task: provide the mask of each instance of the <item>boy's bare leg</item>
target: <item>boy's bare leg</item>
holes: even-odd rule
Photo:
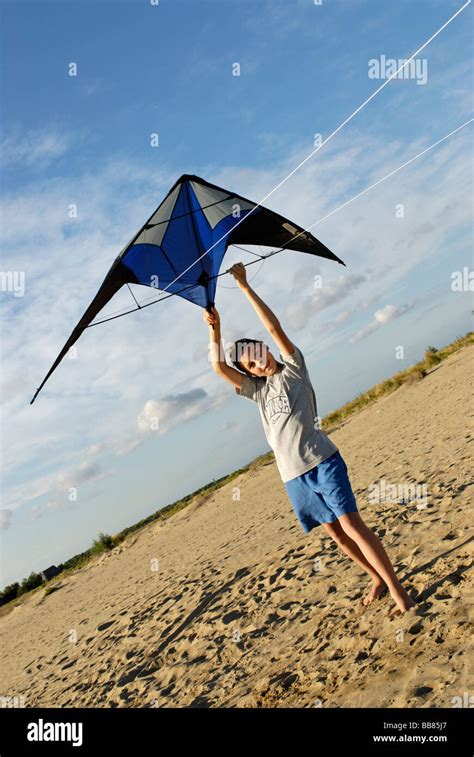
[[[332,523],[322,523],[325,529],[342,550],[346,554],[355,562],[361,566],[371,577],[373,582],[371,589],[364,599],[362,604],[368,605],[378,596],[382,594],[387,588],[386,584],[382,578],[373,567],[363,554],[356,542],[345,532],[338,520]]]
[[[367,560],[385,582],[395,603],[402,613],[411,608],[416,604],[398,580],[390,560],[382,544],[376,535],[364,522],[358,512],[341,515],[338,520],[347,534],[354,540]]]

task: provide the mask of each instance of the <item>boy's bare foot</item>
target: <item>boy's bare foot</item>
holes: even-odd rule
[[[412,608],[416,606],[416,602],[412,599],[406,590],[402,589],[402,591],[390,593],[392,597],[395,602],[399,612],[402,614]]]
[[[387,587],[384,581],[380,580],[381,581],[375,581],[374,579],[371,589],[363,601],[363,604],[367,606],[372,603],[374,599],[375,599],[386,591]]]

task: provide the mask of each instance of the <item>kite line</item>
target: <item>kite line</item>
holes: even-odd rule
[[[324,140],[310,153],[283,179],[268,193],[233,227],[232,232],[258,208],[279,188],[307,162],[365,107],[375,96],[397,76],[400,71],[404,68],[444,30],[467,6],[471,4],[471,0],[467,0],[461,7],[393,73]],[[218,240],[184,270],[161,291],[165,292],[185,274],[215,248],[217,244],[227,237],[230,231],[221,236]],[[127,246],[127,250],[133,245],[142,232],[151,227],[150,222],[156,212],[156,209]],[[168,296],[151,301],[119,315],[125,315],[166,298]],[[105,322],[119,316],[114,316],[90,324],[85,328]],[[178,294],[192,287],[188,286],[170,294]],[[219,274],[211,278],[216,278],[223,274]],[[234,195],[230,195],[225,199],[229,199]],[[270,253],[264,257],[271,257]],[[305,232],[300,232],[298,236]]]
[[[366,188],[306,228],[303,232],[299,232],[293,239],[289,240],[288,244],[302,234],[312,229],[336,213],[380,184],[384,181],[400,171],[402,169],[424,155],[431,150],[461,130],[474,121],[473,117],[452,131],[419,153]],[[254,261],[245,265],[251,265]],[[274,252],[279,252],[279,249]]]
[[[380,184],[442,143],[474,121],[474,117],[467,121],[420,152],[351,198],[319,219],[302,231],[297,234],[286,242],[284,246],[264,255],[260,255],[237,245],[232,245],[249,253],[255,255],[256,259],[246,263],[244,267],[252,265],[260,260],[264,260],[285,250],[285,247],[299,237],[324,221]],[[118,318],[158,303],[170,297],[196,287],[196,282],[175,292],[169,293],[150,302],[145,302],[137,307],[95,322],[89,324],[84,328],[89,328]],[[227,274],[228,270],[209,277],[210,280],[215,279]]]
[[[232,232],[258,208],[267,199],[291,177],[343,128],[347,124],[392,80],[397,76],[400,71],[404,68],[446,28],[467,6],[471,4],[471,0],[467,0],[467,2],[462,6],[426,41],[389,77],[324,140],[310,153],[283,179],[251,209],[247,215],[243,218],[233,227]],[[165,291],[177,281],[222,241],[231,232],[229,231],[224,234],[208,249],[162,290]]]

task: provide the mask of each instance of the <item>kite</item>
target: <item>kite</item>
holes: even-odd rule
[[[304,252],[346,265],[323,244],[301,227],[278,214],[241,196],[210,183],[195,175],[183,175],[178,179],[162,202],[138,232],[117,256],[93,300],[76,326],[30,402],[32,404],[48,379],[72,346],[89,326],[101,310],[124,285],[139,284],[169,292],[168,297],[175,294],[207,310],[213,306],[219,270],[228,247],[232,245],[246,244],[276,247],[278,251],[287,249]],[[264,259],[270,255],[257,256]]]

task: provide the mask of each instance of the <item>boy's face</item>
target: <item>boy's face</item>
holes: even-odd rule
[[[261,377],[273,375],[275,373],[277,365],[274,357],[265,343],[261,342],[257,344],[248,344],[243,346],[240,358],[240,362],[248,372],[253,375]]]

